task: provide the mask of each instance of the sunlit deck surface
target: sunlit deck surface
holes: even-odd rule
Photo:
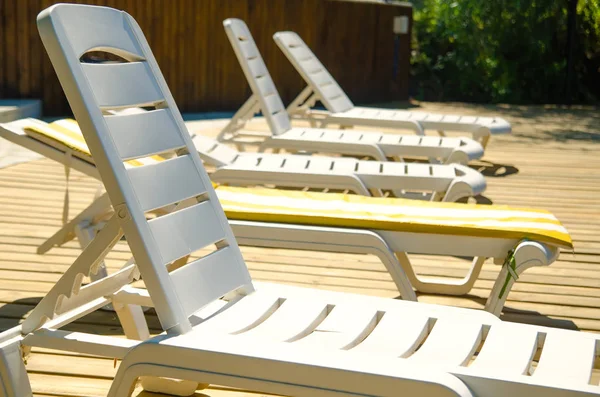
[[[513,125],[513,135],[493,137],[486,153],[484,162],[473,163],[473,167],[481,167],[488,177],[486,197],[495,203],[549,209],[569,228],[575,242],[575,252],[562,252],[559,260],[548,268],[534,268],[527,271],[515,285],[509,297],[502,318],[506,320],[595,332],[600,332],[600,113],[597,109],[564,109],[514,106],[478,107],[459,104],[422,104],[422,110],[459,114],[494,114],[508,119]],[[36,255],[36,247],[60,226],[65,186],[64,167],[48,160],[38,160],[0,169],[0,326],[3,330],[18,324],[59,278],[80,252],[77,242],[73,241],[42,256]],[[395,286],[382,264],[375,257],[242,247],[242,251],[253,276],[257,280],[283,283],[394,298],[398,296]],[[35,349],[27,364],[35,396],[106,396],[114,372],[113,360]],[[469,296],[459,297],[420,295],[419,301],[481,309],[500,267],[490,262],[485,265],[479,280]],[[458,258],[412,257],[419,273],[443,277],[460,277],[466,272],[469,262]],[[67,329],[110,335],[123,335],[114,312],[102,311],[90,314]],[[90,203],[99,186],[98,182],[72,171],[69,186],[71,217]],[[115,271],[130,257],[126,243],[121,242],[107,259],[108,270]],[[261,395],[256,393],[211,388],[196,395],[241,397]],[[149,319],[152,327],[157,330],[157,318],[151,313]],[[252,122],[252,129],[264,128],[264,123]],[[215,135],[217,130],[210,126],[206,134]],[[598,383],[600,374],[596,368],[594,378]],[[202,128],[200,124],[192,123],[191,129]],[[157,396],[143,391],[139,396]]]

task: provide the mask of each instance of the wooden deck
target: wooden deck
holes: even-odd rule
[[[474,107],[459,105],[422,104],[425,110],[453,113],[494,113],[506,118],[514,124],[513,136],[494,137],[485,156],[486,162],[476,163],[488,176],[487,198],[495,203],[550,209],[568,228],[575,239],[576,253],[563,252],[557,262],[548,268],[530,269],[518,282],[509,296],[503,319],[595,332],[600,332],[600,158],[600,134],[593,129],[600,127],[600,112],[596,109],[544,109],[540,107]],[[72,262],[80,250],[75,241],[41,256],[35,254],[36,247],[60,226],[65,184],[63,167],[47,160],[40,160],[0,169],[0,328],[4,330],[19,323]],[[260,280],[353,292],[394,298],[399,294],[384,267],[374,257],[263,249],[243,247],[243,252],[253,276]],[[35,349],[27,365],[36,396],[105,396],[115,371],[112,360]],[[470,296],[456,297],[421,295],[419,301],[475,308],[482,308],[499,268],[490,263],[485,265],[480,278]],[[417,257],[415,261],[419,273],[444,277],[462,276],[470,262],[456,258]],[[122,331],[113,313],[106,311],[91,314],[68,328],[109,335],[121,335]],[[71,216],[89,204],[98,187],[98,182],[73,172],[70,180]],[[121,242],[106,262],[112,271],[130,257],[126,244]],[[212,388],[196,395],[240,397],[261,395],[253,393]],[[158,325],[155,316],[148,316],[155,329]],[[593,377],[597,383],[600,376],[597,369]],[[139,396],[151,397],[156,395],[142,392]]]

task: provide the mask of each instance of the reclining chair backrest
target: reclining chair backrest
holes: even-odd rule
[[[38,27],[41,37],[90,150],[164,329],[181,333],[191,329],[189,316],[205,305],[232,291],[239,290],[252,291],[251,279],[227,220],[168,88],[144,36],[134,19],[125,12],[105,7],[59,4],[42,11],[38,17]],[[145,166],[126,168],[123,161],[171,152],[175,155],[168,160]],[[205,247],[215,247],[212,252],[170,273],[166,266]],[[92,51],[101,51],[120,58],[123,62],[85,63],[81,57]],[[148,221],[145,212],[183,202],[190,206]],[[112,116],[108,111],[130,107],[152,107],[153,111]]]
[[[319,97],[319,99],[328,110],[333,113],[343,112],[352,109],[354,105],[342,89],[324,66],[301,38],[295,32],[278,32],[273,37],[277,44],[305,81]]]
[[[274,135],[278,135],[284,133],[292,128],[289,116],[250,32],[247,26],[242,20],[236,19],[228,19],[223,22],[224,28],[253,93],[258,99],[263,116],[265,117],[271,130]]]

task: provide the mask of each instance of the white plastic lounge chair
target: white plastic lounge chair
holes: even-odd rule
[[[558,247],[573,248],[568,233],[556,218],[547,212],[533,210],[513,209],[502,206],[470,206],[446,203],[426,203],[412,200],[372,198],[353,195],[298,192],[264,189],[220,186],[216,189],[239,244],[269,247],[348,253],[372,254],[378,257],[387,268],[403,299],[417,300],[412,288],[422,292],[463,295],[468,293],[477,279],[485,258],[491,257],[501,263],[508,251],[515,247],[514,274],[507,266],[499,275],[485,306],[486,310],[499,316],[514,281],[529,267],[549,265],[558,254]],[[0,134],[26,146],[36,148],[46,145],[59,153],[58,159],[66,159],[64,153],[71,152],[69,163],[71,167],[97,175],[89,170],[94,161],[75,120],[59,120],[49,124],[33,119],[27,119],[0,126]],[[76,237],[84,248],[113,212],[108,197],[104,195],[65,225],[39,247],[38,253],[44,253],[54,246],[59,246]],[[472,267],[462,280],[422,278],[416,275],[411,265],[407,252],[420,254],[474,256]],[[159,155],[126,162],[129,168],[164,161]],[[107,276],[106,269],[101,265],[93,280]],[[69,213],[67,204],[63,213]]]
[[[0,373],[3,397],[33,396],[21,353],[33,346],[123,359],[110,389],[109,397],[129,396],[138,377],[164,377],[186,380],[180,384],[164,380],[146,383],[153,389],[185,395],[201,384],[212,383],[292,396],[394,396],[398,395],[457,396],[578,396],[600,394],[600,387],[589,382],[600,339],[599,335],[503,322],[486,312],[308,289],[253,283],[210,181],[139,26],[128,14],[107,8],[76,5],[54,5],[37,16],[41,37],[93,154],[116,213],[22,324],[0,334]],[[142,342],[101,335],[60,331],[61,327],[111,301],[124,306],[154,305],[164,333]],[[136,262],[101,280],[81,288],[81,275],[90,274],[123,234],[131,248]],[[100,107],[117,107],[127,104],[156,103],[168,129],[161,129],[159,140],[146,115],[104,116]],[[130,61],[126,64],[103,64],[96,68],[79,62],[81,54],[98,48],[115,53]],[[124,161],[176,149],[175,159],[127,169]],[[214,252],[168,273],[167,265],[204,246],[214,246]],[[145,211],[193,199],[195,203],[148,222]],[[136,90],[124,90],[136,94],[123,98],[122,87],[153,86],[159,96]],[[125,286],[141,274],[148,292]],[[108,74],[112,83],[99,86],[96,76]],[[539,364],[533,368],[533,357],[540,348]]]
[[[342,131],[333,129],[301,128],[293,128],[289,117],[247,25],[240,19],[228,19],[223,22],[225,30],[244,73],[252,90],[253,94],[232,118],[230,122],[216,138],[220,141],[233,141],[240,134],[246,123],[250,119],[260,110],[268,123],[271,133],[260,146],[260,152],[269,149],[331,153],[370,157],[382,161],[393,159],[400,160],[406,157],[423,157],[449,164],[454,163],[465,164],[472,160],[482,158],[484,148],[476,141],[466,138],[449,138],[388,134],[365,131]]]
[[[341,189],[364,195],[382,196],[382,191],[390,190],[396,197],[428,199],[432,201],[457,201],[483,193],[486,187],[485,177],[477,171],[459,164],[429,164],[368,161],[347,158],[285,154],[240,152],[208,138],[196,135],[193,139],[196,148],[204,161],[209,164],[222,165],[210,175],[215,182],[242,186],[271,184],[284,187],[309,187],[325,189]]]
[[[308,119],[315,123],[319,121],[321,127],[331,124],[338,124],[344,126],[367,126],[385,128],[395,128],[412,130],[419,135],[424,135],[425,130],[436,130],[443,136],[445,131],[452,131],[472,134],[473,139],[480,142],[485,149],[491,135],[511,133],[511,125],[502,118],[490,117],[445,115],[414,111],[392,110],[379,108],[357,107],[353,104],[346,94],[323,65],[300,37],[295,32],[279,32],[274,35],[274,40],[308,85],[287,108],[288,113],[293,117]],[[318,100],[327,108],[326,112],[311,109]]]
[[[387,190],[393,192],[395,196],[420,199],[428,198],[432,201],[457,201],[481,194],[486,188],[485,178],[478,172],[468,167],[456,164],[448,165],[422,164],[413,163],[405,164],[316,156],[240,152],[207,137],[196,135],[193,140],[203,160],[216,168],[210,176],[217,183],[245,186],[270,184],[289,187],[306,187],[347,190],[358,194],[380,196]],[[32,118],[0,125],[0,136],[54,159],[66,165],[72,163],[73,148],[65,151],[62,143],[57,148],[40,147],[40,141],[31,142],[25,130],[34,128],[37,124],[43,133],[43,125]],[[65,129],[71,129],[75,126],[74,134],[79,132],[75,123],[63,122],[59,126]],[[82,172],[95,177],[95,171],[83,165]],[[132,115],[145,111],[135,110],[120,113]],[[151,117],[158,117],[156,112],[151,112]]]

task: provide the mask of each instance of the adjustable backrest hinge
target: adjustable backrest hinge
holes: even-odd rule
[[[122,221],[125,220],[131,220],[131,215],[125,202],[114,207],[117,218]]]

